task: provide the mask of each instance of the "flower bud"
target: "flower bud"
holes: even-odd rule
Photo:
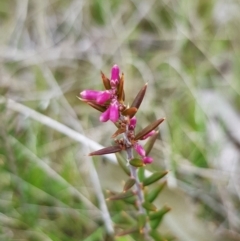
[[[96,99],[98,96],[100,92],[101,91],[89,90],[85,90],[81,92],[80,95],[83,99],[90,100],[96,100]]]
[[[96,102],[99,104],[103,104],[111,98],[111,94],[110,91],[101,91],[100,93],[99,91],[98,97],[97,95]]]
[[[148,156],[144,157],[143,160],[144,164],[149,164],[153,162],[153,158]]]
[[[119,67],[116,65],[114,65],[111,70],[111,80],[118,80],[119,78]]]
[[[134,148],[139,155],[143,157],[145,157],[146,153],[145,155],[145,150],[144,149],[140,144],[136,143],[134,146]]]
[[[101,114],[99,120],[102,122],[107,122],[109,119],[110,112],[110,108],[109,107],[106,111]]]
[[[117,103],[111,103],[109,109],[110,110],[109,119],[113,122],[117,122],[119,118],[119,112]]]
[[[135,116],[134,117],[130,119],[129,125],[129,129],[132,130],[134,130],[136,126],[137,120]]]
[[[141,138],[140,139],[140,140],[144,140],[148,138],[149,137],[150,137],[156,133],[156,132],[157,131],[153,130],[151,131],[147,134]]]

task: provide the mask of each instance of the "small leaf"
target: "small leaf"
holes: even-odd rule
[[[165,214],[171,210],[171,208],[167,206],[164,206],[163,208],[158,211],[155,212],[149,215],[150,220],[159,219],[161,219]]]
[[[108,198],[106,199],[109,200],[120,200],[125,199],[131,197],[135,195],[133,191],[129,190],[129,191],[123,193],[119,193]]]
[[[145,166],[144,165],[144,164],[142,160],[141,159],[133,158],[135,159],[131,159],[129,162],[132,166],[139,167]]]
[[[140,106],[143,99],[145,95],[145,94],[148,84],[146,83],[139,92],[135,98],[131,106],[132,107],[136,107],[138,110]]]
[[[121,200],[124,201],[126,203],[130,204],[134,206],[136,205],[136,196],[134,195],[132,196]],[[119,194],[119,193],[109,190],[107,192],[109,197],[110,194],[110,196],[114,196]]]
[[[86,102],[88,101],[78,96],[76,96],[80,101]]]
[[[154,145],[156,140],[157,140],[158,134],[159,136],[159,131],[156,132],[156,133],[149,138],[147,142],[144,146],[145,152],[146,152],[146,156],[148,156]]]
[[[93,102],[88,102],[86,103],[95,109],[101,112],[104,112],[106,109],[106,107],[105,107]]]
[[[127,116],[131,117],[130,118],[130,119],[137,113],[138,109],[134,107],[130,107],[132,108],[125,109],[122,113],[122,115]]]
[[[138,177],[140,181],[141,183],[145,177],[145,171],[144,167],[139,167],[138,170]]]
[[[102,79],[105,89],[108,89],[106,90],[111,89],[110,80],[105,76],[103,72],[101,72],[101,75]]]
[[[116,145],[117,146],[110,146],[99,150],[94,152],[89,153],[89,156],[102,155],[114,153],[121,151],[122,149],[121,147]]]
[[[138,218],[138,225],[140,233],[141,233],[141,231],[144,227],[147,221],[147,215],[143,213],[139,214],[137,218]]]
[[[133,196],[122,200],[126,203],[129,204],[130,204],[134,206],[136,206],[136,196],[135,195]]]
[[[136,227],[132,227],[134,228],[131,228],[127,230],[120,232],[116,234],[116,237],[124,236],[125,235],[134,233],[138,232],[138,228]]]
[[[125,192],[128,190],[135,184],[136,180],[133,178],[129,178],[125,184],[123,190]]]
[[[151,211],[156,211],[157,209],[157,207],[153,204],[149,202],[145,201],[142,205],[146,210]]]
[[[157,181],[165,176],[168,172],[166,171],[164,172],[156,172],[154,173],[150,176],[143,180],[143,182],[142,182],[144,186],[150,185],[151,184]]]
[[[124,159],[120,153],[115,153],[117,160],[119,165],[128,176],[130,176],[130,171],[126,164],[126,160]]]
[[[122,222],[124,222],[124,224],[128,224],[130,226],[135,226],[136,224],[136,219],[129,213],[125,211],[122,211],[121,214],[120,219],[121,217]]]
[[[118,101],[123,102],[124,96],[124,75],[123,72],[119,82],[118,89]]]
[[[151,230],[149,233],[151,237],[153,237],[155,241],[168,241],[166,239],[162,238],[162,236],[155,230]]]
[[[166,181],[162,183],[157,186],[157,187],[150,191],[146,197],[146,198],[149,202],[153,202],[157,197],[166,185],[167,182]]]
[[[118,129],[112,136],[111,138],[115,138],[116,137],[120,134],[124,133],[126,130],[124,129]]]
[[[165,214],[171,210],[169,207],[165,206],[162,209],[154,213],[149,215],[151,221],[151,225],[152,229],[157,229],[157,228],[161,222]]]
[[[85,99],[83,99],[80,97],[76,96],[78,99],[86,103],[95,109],[101,112],[103,112],[107,109],[106,108],[105,106],[102,106],[98,104],[94,101],[90,101]]]
[[[148,134],[149,132],[153,130],[165,120],[165,118],[161,118],[161,119],[155,121],[146,127],[142,130],[135,136],[135,140],[137,140]]]

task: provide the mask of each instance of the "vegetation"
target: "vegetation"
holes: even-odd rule
[[[103,125],[99,120],[98,112],[81,102],[76,98],[83,89],[101,89],[100,72],[108,73],[113,64],[117,63],[125,75],[125,102],[131,104],[139,90],[148,81],[148,89],[137,115],[138,121],[137,132],[161,117],[167,117],[159,130],[159,136],[151,152],[154,162],[146,167],[151,172],[168,170],[165,187],[154,203],[160,211],[167,206],[172,208],[165,216],[159,230],[165,239],[159,236],[155,240],[169,240],[173,237],[181,241],[240,241],[240,186],[239,182],[240,110],[239,34],[238,27],[240,22],[238,1],[208,0],[194,1],[118,0],[114,1],[48,0],[1,0],[0,5],[0,58],[1,62],[0,77],[0,240],[9,241],[31,240],[62,241],[96,241],[109,239],[107,224],[103,214],[109,214],[112,221],[130,227],[133,209],[127,209],[123,201],[104,201],[113,191],[122,192],[122,181],[127,180],[127,176],[118,165],[114,155],[88,157],[90,152],[109,146],[109,138],[117,128],[110,122]],[[135,239],[130,235],[116,237],[116,241],[131,241]],[[102,208],[106,202],[107,210]]]

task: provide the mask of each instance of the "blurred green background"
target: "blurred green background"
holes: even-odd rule
[[[173,209],[166,216],[161,229],[163,234],[175,236],[179,241],[231,241],[240,240],[240,84],[240,2],[236,0],[148,0],[89,0],[0,0],[0,7],[0,162],[0,240],[7,241],[76,241],[103,241],[106,231],[101,212],[101,201],[107,189],[119,190],[126,177],[121,169],[113,163],[115,158],[96,158],[92,161],[87,155],[88,151],[98,149],[97,143],[107,147],[111,142],[110,136],[116,131],[112,123],[99,123],[99,113],[75,98],[83,89],[102,89],[100,69],[109,77],[111,66],[117,63],[125,75],[126,100],[130,103],[144,83],[148,81],[148,89],[143,103],[137,115],[139,130],[155,119],[166,116],[166,120],[160,127],[160,136],[151,154],[156,161],[146,168],[150,170],[170,170],[167,179],[168,185],[156,204],[159,209],[165,203]],[[117,220],[122,214],[121,203],[107,203],[112,220]],[[118,241],[133,241],[130,236],[117,238]]]

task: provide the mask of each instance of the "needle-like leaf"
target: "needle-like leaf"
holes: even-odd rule
[[[145,95],[148,84],[146,83],[139,92],[135,98],[131,106],[132,107],[136,107],[138,110],[140,106]]]
[[[156,141],[159,134],[159,131],[155,131],[157,132],[151,136],[148,140],[146,144],[145,143],[144,148],[147,156],[149,154],[153,147],[155,142]]]
[[[150,176],[143,180],[143,185],[146,186],[156,182],[157,181],[165,176],[168,172],[166,171],[162,172],[156,172],[154,173]]]
[[[110,80],[105,76],[103,72],[101,72],[101,75],[102,79],[105,89],[111,89]]]
[[[122,115],[127,116],[131,117],[130,118],[130,119],[136,114],[138,109],[134,107],[129,107],[131,108],[125,109],[122,113]]]
[[[111,146],[101,149],[100,150],[89,153],[89,156],[102,155],[114,153],[121,151],[122,149],[121,147],[116,145],[117,146]]]
[[[165,118],[160,118],[162,119],[159,119],[155,121],[146,127],[137,134],[136,133],[135,140],[139,140],[141,138],[146,135],[153,130],[165,120]]]
[[[135,184],[136,180],[133,178],[129,178],[126,182],[123,189],[123,192],[126,192],[128,190]]]
[[[128,191],[120,193],[117,194],[108,198],[107,200],[120,200],[125,199],[131,197],[135,195],[133,191],[129,190]]]
[[[119,102],[123,102],[124,100],[123,101],[124,97],[124,75],[123,72],[119,82],[118,89],[118,100]]]

